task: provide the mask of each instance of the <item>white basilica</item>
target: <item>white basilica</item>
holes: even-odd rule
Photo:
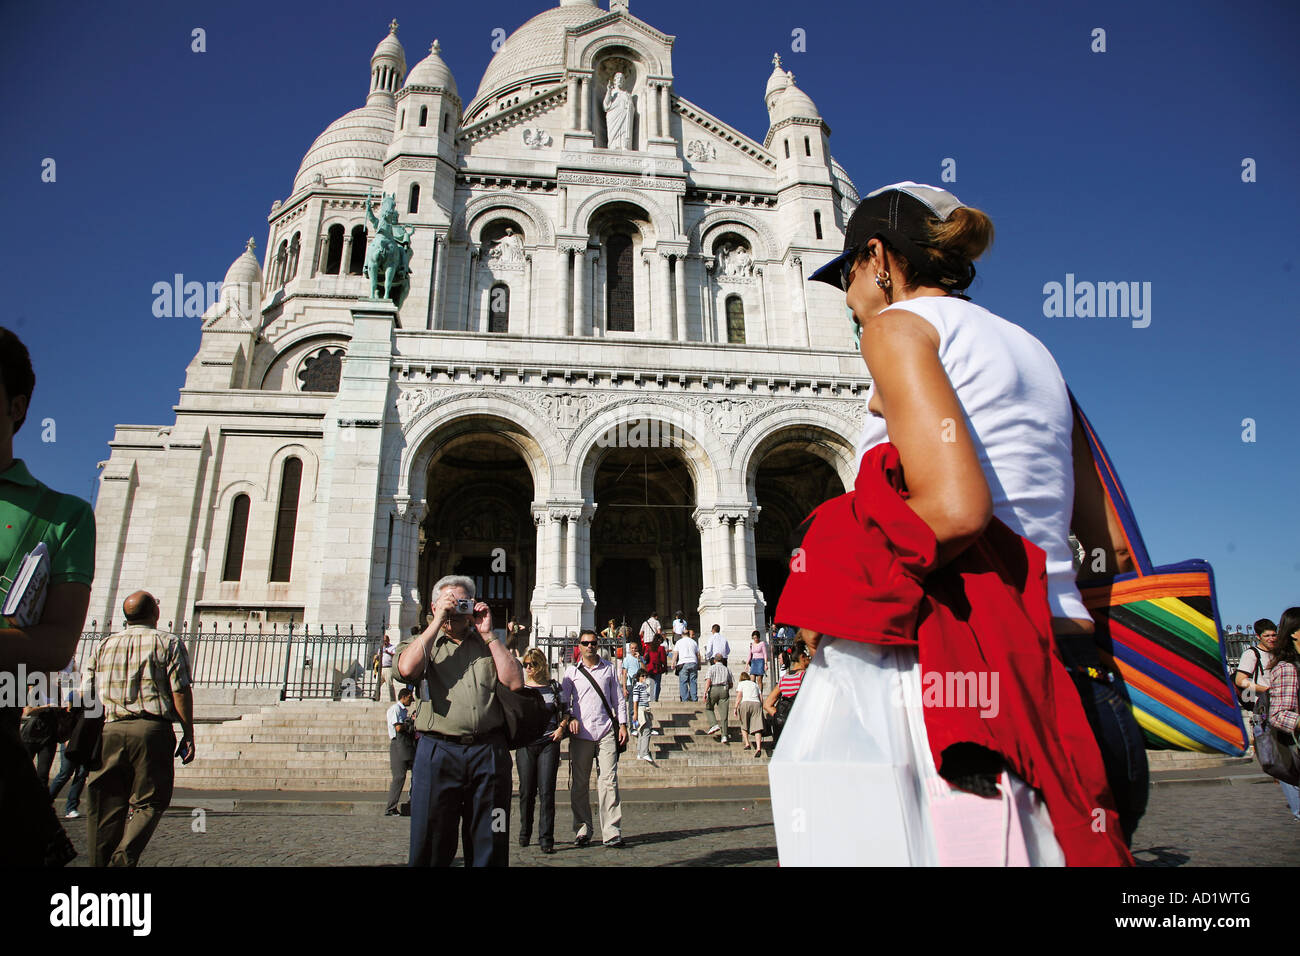
[[[786,576],[791,532],[815,505],[853,486],[855,442],[866,413],[866,369],[856,350],[842,295],[804,278],[838,251],[858,193],[829,151],[830,126],[776,57],[764,94],[771,125],[759,142],[683,95],[711,78],[673,75],[673,37],[631,15],[627,1],[560,0],[506,38],[467,103],[435,42],[409,72],[395,22],[371,56],[369,93],[311,144],[285,197],[272,205],[263,263],[253,240],[228,271],[219,304],[208,310],[171,426],[118,425],[96,503],[99,547],[90,619],[117,621],[123,597],[140,587],[157,594],[174,629],[251,621],[407,627],[417,622],[440,575],[470,574],[501,625],[512,615],[548,634],[624,617],[634,628],[653,610],[666,624],[678,609],[705,631],[718,622],[734,644],[770,618]],[[371,297],[365,269],[367,196],[395,195],[401,223],[413,227],[410,290],[399,307]]]

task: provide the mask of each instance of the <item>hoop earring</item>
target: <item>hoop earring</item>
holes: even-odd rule
[[[886,272],[877,272],[875,278],[875,282],[884,294],[888,305],[892,303],[892,292],[891,294],[892,281],[890,275]]]

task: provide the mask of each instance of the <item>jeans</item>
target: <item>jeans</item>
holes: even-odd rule
[[[555,798],[560,754],[560,742],[548,740],[529,745],[515,751],[519,780],[520,843],[530,840],[533,832],[534,810],[540,796],[540,816],[538,832],[538,845],[543,848],[554,847]]]
[[[638,744],[638,757],[652,758],[650,749],[653,719],[650,710],[641,710],[641,722],[637,730]]]
[[[1079,692],[1084,711],[1098,744],[1126,843],[1131,844],[1133,834],[1147,806],[1149,791],[1149,775],[1144,736],[1131,710],[1125,683],[1116,672],[1114,683],[1093,679],[1072,669],[1071,675]],[[1064,661],[1070,668],[1093,667],[1103,670],[1092,636],[1067,638],[1059,636],[1055,639]]]
[[[655,687],[653,700],[658,701],[660,697],[662,674],[650,675]]]
[[[1300,788],[1294,785],[1279,781],[1281,787],[1288,806],[1293,816],[1300,817]]]
[[[412,772],[411,799],[410,866],[449,866],[456,853],[458,833],[462,841],[465,866],[508,866],[509,814],[511,799],[511,757],[502,733],[473,744],[462,744],[422,734],[418,740]]]
[[[65,803],[65,814],[78,810],[81,796],[89,771],[85,765],[71,763],[66,756],[66,744],[60,746],[60,768],[49,788],[50,800],[55,800],[65,784],[71,781]]]
[[[698,665],[693,663],[683,664],[679,676],[679,698],[683,701],[696,701],[698,697],[698,688],[697,681]]]

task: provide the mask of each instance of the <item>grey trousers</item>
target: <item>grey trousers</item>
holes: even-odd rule
[[[92,866],[135,866],[169,805],[173,794],[176,739],[170,722],[146,719],[108,720],[103,728],[102,767],[88,776],[87,785],[89,798],[88,831]]]
[[[619,799],[617,773],[618,758],[615,728],[598,742],[575,737],[569,739],[570,771],[571,775],[570,796],[575,836],[593,835],[594,829],[590,801],[590,780],[593,760],[597,761],[600,815],[603,841],[608,842],[621,837],[621,809]]]

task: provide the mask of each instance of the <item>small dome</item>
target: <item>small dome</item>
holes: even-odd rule
[[[223,290],[228,287],[235,288],[242,284],[260,283],[262,278],[260,264],[255,254],[256,246],[255,240],[251,237],[247,241],[245,252],[232,263],[225,276],[223,283]]]
[[[319,135],[303,159],[294,182],[294,192],[312,184],[318,174],[332,186],[342,180],[349,184],[382,186],[384,161],[387,149],[393,137],[397,113],[392,106],[377,104],[362,107],[352,111],[335,121]]]
[[[395,60],[401,72],[405,73],[406,65],[404,55],[404,49],[396,37],[398,23],[394,19],[389,26],[389,34],[384,37],[376,47],[371,59],[372,66],[381,58]]]
[[[605,14],[592,0],[563,0],[560,6],[548,9],[530,19],[507,38],[488,64],[475,97],[464,113],[471,118],[495,93],[532,77],[558,77],[564,71],[566,28],[583,24]]]
[[[430,53],[414,67],[406,77],[405,87],[419,86],[441,88],[454,95],[458,95],[455,80],[449,68],[440,55],[440,43],[435,39],[430,49]]]
[[[765,92],[765,102],[770,113],[774,106],[774,97],[787,89],[789,85],[789,76],[781,67],[781,60],[779,54],[774,53],[773,60],[773,71],[769,78]]]
[[[789,80],[789,85],[786,90],[777,96],[774,105],[770,111],[772,125],[792,117],[821,119],[821,114],[809,96],[795,85],[793,73],[787,73]]]

